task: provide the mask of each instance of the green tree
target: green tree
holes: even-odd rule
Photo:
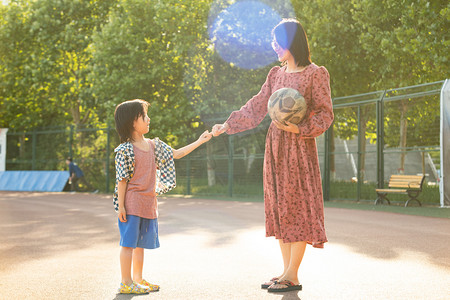
[[[375,87],[379,89],[412,85],[442,80],[449,76],[448,63],[448,49],[450,44],[448,31],[450,19],[450,3],[444,0],[426,1],[408,0],[404,1],[386,0],[381,1],[371,0],[353,0],[354,8],[354,19],[360,27],[364,29],[360,36],[360,45],[368,54],[369,63],[379,74],[375,82]],[[400,127],[397,145],[403,149],[409,146],[417,146],[418,142],[407,145],[408,127],[415,131],[415,124],[421,124],[421,114],[416,114],[411,105],[416,102],[410,99],[400,100],[399,106],[390,106],[396,111],[386,111],[392,116],[399,116],[399,121],[393,120],[387,127],[397,123]],[[438,119],[439,110],[437,109],[429,115],[429,119],[434,120]],[[406,151],[403,151],[400,163],[399,170],[403,170]],[[426,127],[422,125],[422,130],[427,131]]]
[[[427,1],[363,0],[343,1],[319,0],[306,5],[299,1],[292,1],[300,20],[304,23],[310,38],[313,60],[326,66],[330,73],[333,97],[342,96],[441,80],[448,77],[448,40],[449,6],[448,1]],[[386,132],[396,132],[397,145],[404,148],[407,134],[407,118],[411,119],[410,125],[420,124],[410,109],[411,100],[403,100],[395,109],[404,113],[397,114],[387,110],[387,114],[400,119],[386,123]],[[336,135],[342,138],[351,138],[358,132],[356,109],[336,110]],[[361,125],[365,138],[371,138],[375,126],[374,111],[366,111],[367,106],[362,109]],[[388,130],[396,123],[405,130],[400,131]],[[437,116],[430,116],[433,121]],[[435,109],[434,114],[440,113]],[[366,132],[366,128],[373,129]],[[391,139],[388,143],[393,144]]]
[[[78,1],[68,0],[55,2],[51,0],[39,0],[32,3],[30,20],[32,27],[31,33],[40,45],[38,54],[41,60],[38,65],[43,77],[39,81],[53,87],[48,92],[48,96],[65,110],[69,112],[73,123],[78,126],[88,124],[91,117],[95,117],[96,104],[90,92],[90,84],[87,80],[88,66],[91,59],[91,53],[87,50],[92,42],[92,36],[107,19],[110,8],[115,4],[116,0],[98,1]],[[49,62],[43,66],[42,61]]]
[[[206,10],[209,1],[195,1],[191,0],[179,1],[153,1],[132,0],[121,1],[112,13],[110,19],[95,36],[92,51],[94,59],[90,76],[93,83],[93,90],[95,97],[101,105],[101,116],[112,121],[113,117],[114,107],[121,102],[129,99],[142,98],[152,103],[149,112],[152,122],[151,135],[159,136],[175,145],[191,137],[193,129],[198,126],[198,115],[192,110],[190,101],[186,98],[184,82],[186,63],[186,57],[198,37],[199,24],[203,14],[201,10]]]
[[[329,72],[332,97],[343,96],[369,92],[375,89],[373,84],[376,80],[377,73],[369,64],[367,51],[360,46],[359,39],[363,29],[356,24],[353,17],[354,5],[351,1],[339,0],[319,0],[308,2],[307,6],[303,1],[293,1],[293,5],[296,11],[298,18],[304,27],[309,39],[312,59],[316,64],[325,66]],[[342,139],[352,139],[358,132],[358,110],[356,106],[345,109],[335,110],[335,120],[332,134]],[[372,106],[364,106],[361,110],[361,128],[363,139],[360,146],[364,154],[366,145],[365,138],[372,137],[367,128],[373,131],[375,114],[371,110]],[[363,153],[361,170],[364,178],[364,168],[365,156]],[[334,176],[334,157],[331,157],[331,171]],[[334,138],[331,144],[332,152],[334,148]]]
[[[95,104],[89,90],[90,85],[87,81],[87,67],[92,56],[87,50],[91,42],[92,34],[107,17],[110,6],[116,1],[63,1],[37,0],[35,1],[13,1],[8,5],[1,8],[0,39],[0,118],[1,126],[9,127],[17,131],[31,131],[39,127],[72,124],[83,126],[96,122]],[[68,154],[64,143],[52,148],[54,140],[64,140],[64,136],[52,139],[51,143],[41,136],[32,135],[33,143],[37,144],[37,149],[45,149],[45,153],[41,151],[36,151],[41,158],[61,159]],[[25,134],[18,139],[19,157],[25,160],[32,147],[27,146],[31,139]],[[86,144],[87,133],[83,132],[77,135],[76,143],[82,146]],[[48,164],[38,168],[44,169],[53,164]],[[89,150],[85,148],[83,153],[90,155]]]
[[[35,1],[15,1],[4,7],[2,11],[2,20],[0,38],[2,45],[0,49],[1,53],[2,100],[3,112],[8,122],[7,126],[18,129],[71,122],[77,125],[87,124],[90,118],[94,116],[96,105],[89,91],[90,85],[87,81],[87,66],[91,58],[91,54],[87,50],[91,42],[92,33],[106,20],[110,6],[116,1],[68,1],[37,0]],[[25,114],[30,111],[34,114]]]
[[[61,112],[57,107],[55,108],[46,97],[42,97],[50,87],[39,82],[42,73],[36,66],[36,48],[39,48],[38,43],[31,33],[32,27],[29,18],[29,1],[18,1],[5,6],[1,6],[0,13],[0,127],[9,127],[19,129],[26,129],[32,127],[48,125],[49,121]],[[48,61],[43,60],[41,65],[47,65]]]

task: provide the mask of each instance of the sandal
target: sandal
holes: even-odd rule
[[[150,291],[154,292],[155,291],[159,291],[160,287],[159,285],[151,284],[145,280],[143,279],[139,284],[147,287],[151,290]]]
[[[275,277],[273,278],[269,281],[265,283],[261,284],[261,289],[268,289],[272,284],[276,282],[279,278]]]
[[[275,282],[272,286],[268,288],[268,292],[272,292],[274,293],[281,292],[285,292],[298,290],[298,291],[302,290],[302,285],[300,284],[296,285],[292,282],[288,280],[282,280],[284,281]],[[274,285],[283,285],[287,287],[281,288],[277,288],[271,287]]]
[[[121,282],[118,292],[122,294],[146,294],[150,292],[150,288],[146,286],[141,285],[135,282],[134,282],[129,286],[126,285]]]

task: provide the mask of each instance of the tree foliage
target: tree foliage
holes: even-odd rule
[[[142,98],[151,102],[152,134],[176,144],[192,138],[201,128],[204,121],[221,114],[223,119],[232,110],[237,109],[258,92],[271,66],[253,70],[245,70],[224,61],[216,52],[208,34],[210,13],[216,14],[234,1],[190,0],[106,0],[102,1],[60,0],[16,0],[5,6],[0,5],[0,126],[18,130],[53,125],[70,124],[92,126],[99,123],[111,123],[115,105],[127,99]],[[408,0],[328,0],[306,1],[292,0],[294,13],[304,26],[309,37],[313,61],[320,65],[325,65],[330,72],[333,97],[411,85],[440,80],[449,76],[448,63],[450,4],[443,0],[430,1]],[[336,119],[341,125],[336,134],[343,138],[350,138],[357,132],[356,109],[337,114]],[[368,112],[363,117],[369,135],[375,129],[374,114]],[[416,108],[409,107],[406,114],[410,124],[419,124]],[[391,124],[400,124],[400,115],[393,106],[388,108]],[[286,11],[291,5],[270,1],[262,1]],[[407,133],[426,137],[425,130],[418,127]],[[429,105],[428,118],[435,121],[438,112]]]
[[[295,8],[309,35],[313,60],[327,67],[331,75],[332,92],[334,96],[343,96],[442,80],[449,77],[448,61],[450,8],[448,1],[386,0],[354,0],[350,1],[318,0],[305,5],[304,1],[292,1]],[[354,137],[357,132],[357,107],[336,111],[337,136],[346,139]],[[387,144],[399,146],[399,131],[394,128],[402,122],[399,105],[388,105],[385,113],[390,116],[390,121],[385,126],[389,132]],[[416,103],[412,100],[404,100],[403,106],[406,111],[404,117],[410,120],[409,125],[417,136],[426,136],[427,126],[422,126],[421,115],[416,108],[409,108],[408,103]],[[374,107],[369,111],[362,107],[362,126],[371,129],[364,134],[368,138],[373,138],[376,124]],[[428,99],[427,107],[421,110],[427,112],[428,120],[435,122],[439,115],[439,111],[436,107],[436,100]],[[413,142],[409,146],[421,144],[420,139],[407,139]],[[391,131],[388,126],[394,126]]]
[[[120,2],[112,12],[108,23],[95,35],[91,50],[94,56],[90,77],[93,83],[92,90],[96,99],[101,103],[101,111],[104,118],[112,120],[114,108],[117,104],[126,100],[137,98],[145,99],[151,103],[151,107],[149,111],[152,121],[152,135],[163,137],[172,142],[177,143],[177,137],[182,138],[191,131],[196,121],[196,115],[190,106],[190,102],[186,96],[184,82],[187,57],[191,50],[191,46],[197,42],[199,29],[204,25],[200,22],[209,4],[205,1],[153,1],[132,0]]]
[[[1,50],[2,88],[5,111],[1,112],[7,115],[7,125],[18,129],[69,122],[77,125],[84,124],[94,121],[96,106],[92,96],[89,92],[89,84],[87,80],[88,71],[91,55],[87,50],[92,42],[92,33],[99,28],[108,15],[109,9],[115,0],[99,1],[68,1],[37,0],[35,1],[15,1],[4,8],[3,19],[0,37],[3,46]]]

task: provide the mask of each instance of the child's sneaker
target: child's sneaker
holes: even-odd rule
[[[151,290],[149,291],[159,291],[160,287],[159,285],[150,284],[150,283],[143,279],[139,284],[147,287]]]
[[[135,282],[134,282],[129,286],[126,285],[121,282],[120,287],[118,290],[119,293],[124,294],[146,294],[150,292],[150,288],[144,285],[139,284]]]

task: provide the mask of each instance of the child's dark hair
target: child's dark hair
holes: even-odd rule
[[[294,19],[284,19],[273,29],[272,34],[274,38],[280,47],[286,50],[289,50],[293,56],[297,66],[307,66],[311,64],[310,51],[309,46],[308,39],[303,27],[300,22]]]
[[[121,143],[133,140],[132,139],[132,135],[134,128],[134,121],[140,117],[144,118],[146,114],[147,109],[150,104],[144,100],[138,99],[134,99],[136,100],[131,100],[121,103],[116,107],[114,115],[115,121],[116,130],[120,138]]]

